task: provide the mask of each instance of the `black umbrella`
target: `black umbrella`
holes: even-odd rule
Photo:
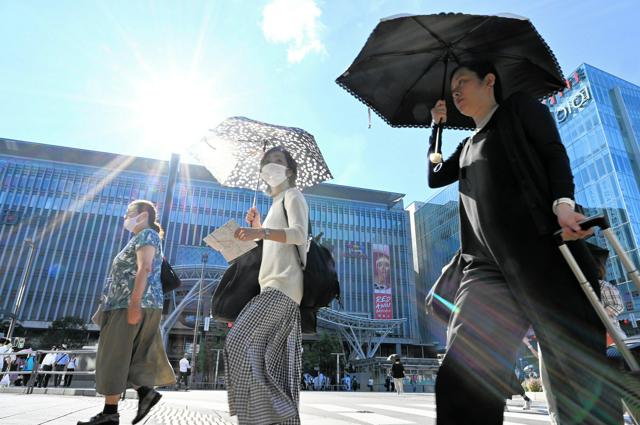
[[[552,51],[528,19],[512,15],[488,16],[453,13],[399,16],[381,20],[352,64],[336,81],[341,86],[373,110],[392,127],[429,127],[431,123],[430,110],[438,100],[445,99],[448,105],[453,105],[449,84],[451,73],[459,63],[475,60],[486,60],[494,64],[501,79],[504,98],[515,92],[522,91],[536,98],[547,97],[564,87],[564,78],[559,65]],[[455,108],[449,107],[444,128],[473,129],[475,125],[472,119],[461,114]]]
[[[232,117],[225,120],[212,130],[199,142],[190,148],[190,153],[203,165],[207,168],[220,184],[231,187],[257,189],[266,187],[259,177],[260,169],[260,161],[265,151],[274,147],[281,146],[291,154],[298,166],[296,183],[299,188],[303,189],[333,178],[313,136],[302,129],[269,124],[243,117]]]

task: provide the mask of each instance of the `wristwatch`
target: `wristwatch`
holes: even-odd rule
[[[267,228],[263,228],[264,235],[263,239],[269,239],[271,234],[271,230]]]

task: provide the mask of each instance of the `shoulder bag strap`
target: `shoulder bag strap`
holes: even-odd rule
[[[284,215],[287,223],[287,227],[289,227],[288,215],[285,203],[286,197],[286,192],[285,192],[283,197],[282,204]],[[298,255],[300,264],[304,271],[305,266],[301,256],[300,253],[299,249],[297,245],[295,245],[295,249]],[[310,216],[308,219],[308,236],[311,236],[312,232]]]

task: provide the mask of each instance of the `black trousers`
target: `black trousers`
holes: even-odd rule
[[[178,381],[178,387],[179,389],[183,383],[186,388],[189,388],[189,374],[184,372],[179,372]]]
[[[620,376],[606,364],[604,327],[561,257],[549,256],[547,264],[536,264],[537,268],[525,267],[519,270],[531,272],[532,276],[521,275],[523,281],[537,280],[543,288],[528,286],[515,282],[508,265],[500,267],[490,262],[475,262],[467,269],[455,301],[456,308],[449,325],[448,350],[438,374],[436,382],[437,424],[496,425],[503,423],[504,400],[510,396],[514,362],[522,339],[529,325],[533,326],[544,353],[545,364],[549,373],[548,384],[552,388],[558,410],[558,420],[561,425],[574,424],[605,425],[622,423],[622,413],[619,398]],[[549,280],[544,280],[545,271]]]
[[[51,376],[51,375],[45,372],[50,371],[52,371],[52,365],[43,365],[41,370],[38,376],[38,382],[37,386],[46,388],[48,385],[49,380]]]
[[[71,374],[65,374],[64,377],[64,387],[70,387],[73,377],[73,375]],[[67,369],[67,372],[75,372],[75,369]]]
[[[54,386],[57,387],[61,384],[63,377],[63,375],[61,374],[58,374],[54,375]],[[65,365],[55,365],[54,370],[57,372],[63,372],[65,369]]]

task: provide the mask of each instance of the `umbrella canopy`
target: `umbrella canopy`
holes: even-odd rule
[[[528,19],[511,15],[484,16],[453,13],[444,13],[432,15],[408,15],[391,17],[383,20],[376,26],[366,43],[352,64],[335,82],[372,109],[385,121],[393,127],[429,127],[431,123],[430,110],[443,95],[448,105],[446,128],[469,129],[475,128],[474,120],[459,113],[454,106],[450,91],[450,74],[460,63],[475,60],[486,60],[494,64],[500,77],[505,98],[514,92],[522,91],[536,98],[546,97],[563,88],[565,84],[561,69],[552,51]]]
[[[301,189],[308,188],[333,177],[312,135],[302,129],[269,124],[243,117],[232,117],[225,120],[212,130],[199,142],[190,148],[190,153],[223,185],[231,187],[254,189],[267,187],[259,178],[259,165],[265,151],[279,146],[285,149],[292,155],[298,166],[296,184]]]

